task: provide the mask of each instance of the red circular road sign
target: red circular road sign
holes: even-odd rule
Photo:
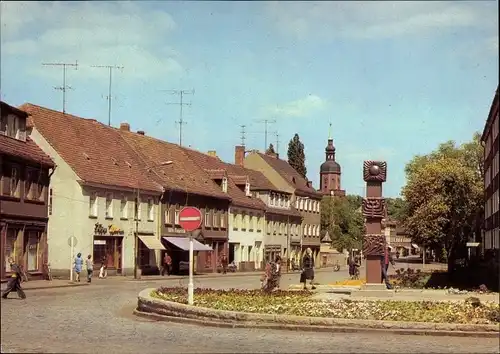
[[[190,232],[195,230],[201,227],[202,223],[202,215],[201,211],[197,208],[193,207],[184,207],[179,213],[179,224],[185,231]]]

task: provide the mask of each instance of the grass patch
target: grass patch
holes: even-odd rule
[[[277,291],[270,294],[263,293],[259,290],[239,290],[233,289],[227,290],[199,289],[195,289],[194,306],[223,310],[254,313],[276,314],[353,319],[405,321],[418,322],[477,324],[500,324],[500,305],[490,302],[479,303],[470,301],[454,302],[435,302],[425,301],[417,302],[395,301],[354,301],[344,299],[340,300],[320,301],[313,300],[311,291]],[[187,289],[178,287],[156,289],[150,294],[156,298],[164,300],[187,304]]]

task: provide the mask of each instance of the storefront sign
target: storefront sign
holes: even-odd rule
[[[112,236],[119,235],[124,235],[125,232],[117,226],[112,224],[108,225],[108,228],[103,227],[103,225],[99,223],[96,223],[94,229],[94,234],[97,235],[103,236],[108,234]]]
[[[106,240],[94,240],[94,245],[106,245]]]
[[[103,227],[103,225],[99,223],[96,223],[94,229],[94,234],[97,235],[105,235],[107,233],[107,229]]]

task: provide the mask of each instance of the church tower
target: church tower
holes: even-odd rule
[[[325,149],[325,153],[326,157],[325,162],[321,165],[320,170],[320,191],[325,195],[331,195],[340,196],[345,195],[345,191],[341,189],[341,167],[335,160],[335,155],[336,149],[333,143],[333,139],[331,137],[331,123],[330,125],[328,143]]]

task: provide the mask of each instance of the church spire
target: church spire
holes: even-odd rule
[[[331,133],[332,123],[330,121],[329,125],[328,136],[329,141],[331,138]]]

